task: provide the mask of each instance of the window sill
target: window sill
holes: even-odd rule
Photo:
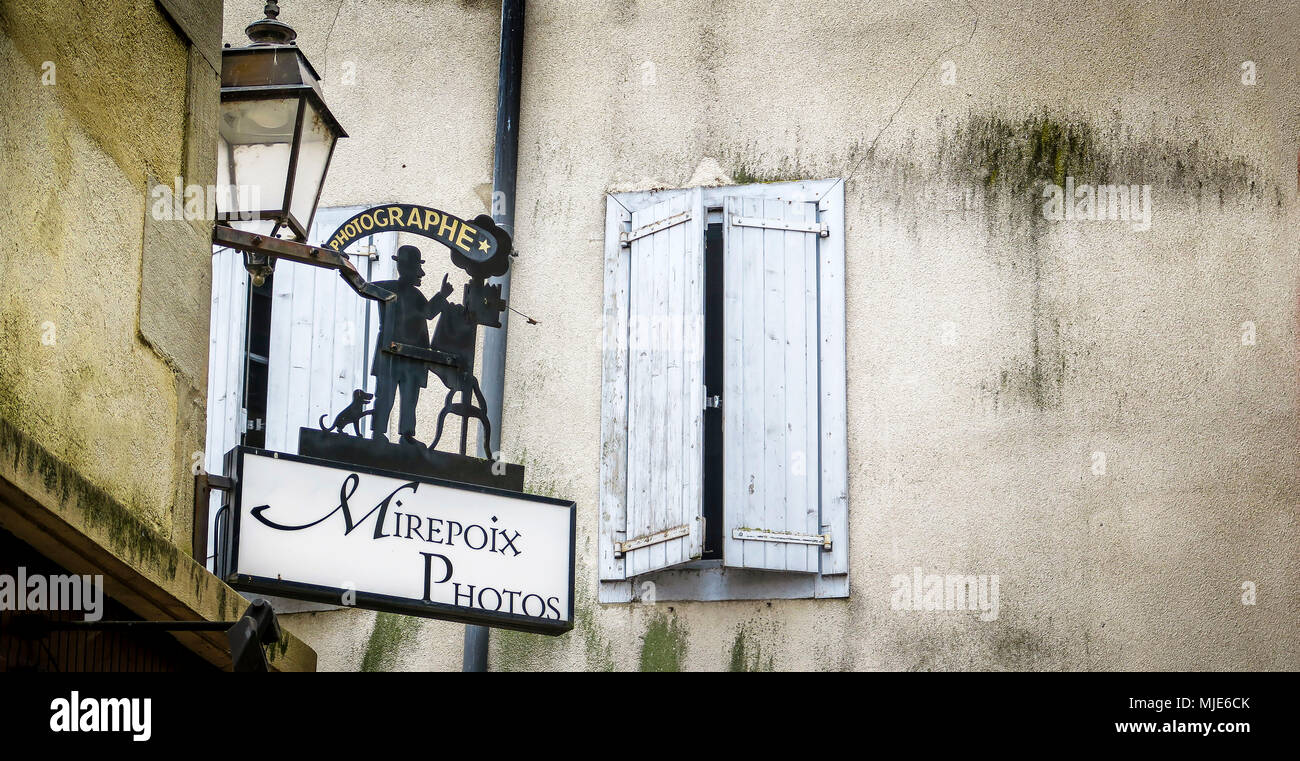
[[[720,560],[700,560],[675,568],[642,575],[627,581],[600,581],[599,603],[612,604],[640,602],[844,598],[849,596],[848,574],[825,576],[820,574],[765,571],[722,567]]]

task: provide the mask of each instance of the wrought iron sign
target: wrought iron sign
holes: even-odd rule
[[[401,231],[424,235],[450,248],[453,264],[476,277],[490,277],[504,274],[508,268],[511,243],[509,235],[495,224],[489,215],[478,215],[471,224],[441,210],[416,205],[399,204],[371,208],[359,213],[342,223],[326,242],[326,246],[340,252],[357,239],[385,231]]]
[[[401,246],[395,256],[398,278],[369,284],[395,296],[380,305],[380,326],[370,373],[375,379],[373,399],[360,388],[327,429],[323,418],[318,433],[304,428],[299,438],[303,453],[382,466],[393,462],[430,464],[414,472],[447,476],[446,467],[455,464],[460,471],[489,468],[492,463],[476,458],[452,463],[437,449],[448,414],[461,418],[459,455],[467,455],[469,420],[478,421],[484,442],[491,439],[491,422],[487,420],[486,403],[473,369],[479,327],[500,328],[500,314],[507,309],[498,285],[488,285],[486,280],[510,269],[511,239],[487,214],[468,221],[439,209],[411,204],[391,204],[367,209],[346,220],[325,241],[329,250],[341,252],[358,239],[382,232],[414,233],[441,243],[451,252],[451,262],[470,276],[459,303],[450,298],[454,290],[445,272],[437,294],[427,299],[420,289],[426,261],[418,246]],[[422,390],[427,387],[431,374],[447,389],[433,438],[427,446],[416,437],[415,412]],[[414,458],[411,451],[388,450],[387,433],[394,405],[398,405],[398,443],[429,451]],[[370,415],[370,446],[343,439],[360,437],[359,420]],[[505,469],[523,485],[523,468],[507,465]],[[430,339],[429,325],[434,319],[438,321]],[[355,436],[347,437],[348,424]],[[363,408],[371,400],[374,408]]]
[[[413,204],[391,204],[364,210],[342,223],[320,248],[293,243],[288,255],[297,261],[338,268],[359,295],[376,301],[380,315],[373,362],[374,390],[355,389],[347,405],[299,431],[298,456],[239,447],[228,454],[230,529],[221,536],[220,573],[236,589],[557,635],[572,627],[574,503],[523,494],[523,466],[468,455],[467,432],[477,422],[484,442],[492,440],[486,402],[474,371],[478,327],[499,328],[506,303],[489,279],[507,272],[512,254],[512,238],[485,214],[468,221],[438,209]],[[397,279],[365,282],[347,266],[346,247],[360,239],[386,230],[414,233],[447,247],[451,263],[469,276],[457,302],[448,269],[432,298],[421,290],[428,261],[418,246],[402,244],[395,253]],[[446,391],[431,443],[416,440],[416,408],[432,374]],[[448,414],[461,417],[459,452],[437,450]],[[396,441],[387,436],[394,405],[398,416]],[[371,434],[362,436],[367,417]]]

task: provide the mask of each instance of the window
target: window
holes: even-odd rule
[[[600,522],[601,601],[614,602],[634,600],[653,581],[656,599],[744,599],[847,596],[847,474],[844,327],[843,187],[837,180],[621,194],[608,200],[606,232]]]
[[[243,389],[243,404],[246,421],[241,443],[250,446],[265,448],[265,427],[267,407],[267,386],[271,331],[271,297],[275,275],[271,275],[259,286],[248,283],[247,332],[244,350],[245,373],[248,380]]]

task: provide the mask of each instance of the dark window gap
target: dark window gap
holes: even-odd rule
[[[247,425],[242,437],[244,445],[265,448],[265,425],[267,409],[267,388],[269,377],[269,359],[273,273],[259,286],[249,285],[248,330],[245,348],[245,363],[246,381],[244,385],[243,405],[246,412]]]
[[[704,378],[707,397],[721,397],[723,393],[724,351],[723,224],[711,223],[705,227],[704,270]],[[703,416],[703,495],[704,537],[702,557],[706,559],[721,559],[723,555],[724,534],[723,449],[723,408],[706,406]],[[723,398],[723,404],[730,402]]]

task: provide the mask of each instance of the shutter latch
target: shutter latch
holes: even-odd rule
[[[737,215],[733,215],[731,221],[733,226],[812,233],[824,238],[829,236],[829,229],[826,223],[794,221],[779,219],[767,219],[752,217],[744,217]]]
[[[692,216],[691,211],[683,211],[658,221],[643,226],[634,230],[620,232],[620,247],[629,247],[633,241],[662,231],[674,226],[691,220]]]
[[[711,396],[706,396],[705,403],[705,409],[721,409],[722,405],[722,399],[721,395],[713,395]]]
[[[614,549],[614,558],[621,558],[629,551],[669,541],[673,539],[689,536],[691,532],[691,524],[685,524],[671,528],[620,542],[615,542]]]
[[[821,546],[822,550],[829,551],[832,547],[832,541],[830,532],[819,534],[805,534],[796,532],[776,531],[748,528],[735,528],[732,532],[732,538],[740,540],[783,543]]]

